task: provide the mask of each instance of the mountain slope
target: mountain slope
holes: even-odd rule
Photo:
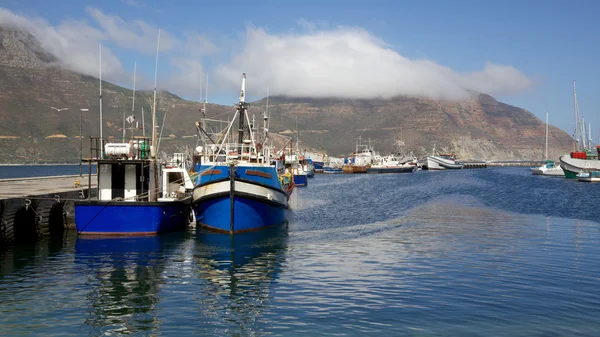
[[[489,95],[474,93],[470,100],[462,102],[443,102],[411,97],[399,97],[389,100],[355,100],[270,97],[271,131],[278,132],[298,127],[302,144],[327,151],[334,155],[348,154],[354,150],[356,138],[371,139],[376,150],[383,152],[397,150],[396,141],[401,139],[405,141],[404,151],[412,150],[419,155],[430,153],[434,145],[441,151],[455,151],[462,159],[540,159],[543,154],[545,124],[528,111],[498,102]],[[82,75],[60,68],[60,61],[43,50],[35,38],[29,34],[9,29],[0,28],[0,93],[0,162],[8,163],[53,162],[77,162],[79,157],[79,120],[81,107],[90,110],[83,113],[82,126],[84,157],[87,153],[88,136],[99,136],[99,81],[95,78]],[[166,153],[196,146],[194,122],[200,118],[198,102],[187,101],[167,92],[160,92],[157,101],[157,123],[162,126],[163,118],[167,112],[161,147]],[[103,81],[103,135],[120,141],[122,135],[123,115],[131,113],[132,91]],[[570,149],[571,137],[560,129],[551,127],[549,144],[553,158]],[[141,123],[141,108],[144,108],[147,130],[150,126],[151,91],[137,91],[136,96],[136,119]],[[223,120],[233,116],[234,108],[215,104],[207,104],[208,117],[220,116]],[[266,99],[251,104],[250,113],[258,118],[266,108]],[[58,112],[50,107],[69,109]],[[285,139],[278,137],[279,144]]]

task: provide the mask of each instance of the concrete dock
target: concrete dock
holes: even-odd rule
[[[80,176],[78,175],[16,178],[12,179],[0,179],[0,252],[7,246],[17,242],[35,242],[40,236],[55,235],[62,235],[65,230],[74,227],[74,201],[88,197],[88,186],[91,180],[92,193],[97,185],[97,177],[94,173],[91,177],[87,175]]]
[[[57,176],[7,179],[0,179],[0,200],[41,196],[53,196],[58,194],[64,199],[74,199],[79,198],[79,193],[83,188],[87,197],[88,181],[88,176],[71,175],[67,176]],[[92,187],[96,187],[97,179],[95,173],[92,177]]]

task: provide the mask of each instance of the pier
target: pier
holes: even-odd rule
[[[40,236],[57,235],[62,235],[66,229],[74,228],[74,200],[89,198],[88,183],[95,187],[97,183],[97,178],[94,174],[81,176],[77,175],[5,179],[0,179],[0,252],[5,246],[18,242],[35,242]]]

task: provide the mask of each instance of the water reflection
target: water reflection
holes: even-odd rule
[[[0,278],[11,274],[22,277],[31,276],[31,273],[38,272],[38,269],[48,269],[48,273],[53,273],[52,268],[44,268],[43,266],[48,263],[48,260],[60,255],[65,250],[72,246],[75,239],[73,235],[64,234],[63,236],[55,237],[51,239],[46,237],[39,240],[35,243],[21,244],[10,247],[5,251],[0,254]]]
[[[143,331],[156,331],[159,325],[156,306],[159,301],[158,295],[160,288],[165,282],[161,274],[164,270],[170,257],[181,242],[183,237],[179,233],[174,235],[127,238],[78,238],[75,247],[75,268],[79,268],[87,277],[86,286],[90,288],[86,298],[89,303],[88,308],[88,316],[85,320],[86,324],[95,329],[100,329],[104,334],[123,333],[131,333]]]
[[[204,328],[208,334],[231,334],[232,329],[247,335],[260,330],[262,313],[266,310],[271,299],[271,287],[279,278],[284,263],[288,237],[287,225],[261,231],[232,236],[201,231],[197,232],[197,242],[194,259],[198,266],[198,277],[207,281],[205,286],[197,290],[202,292],[203,304],[202,313],[207,319],[209,325]]]

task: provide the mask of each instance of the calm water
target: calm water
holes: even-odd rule
[[[12,178],[31,177],[53,176],[64,175],[78,175],[80,172],[79,164],[66,164],[62,165],[0,165],[0,179]],[[82,174],[88,174],[88,165],[82,165]],[[96,173],[96,166],[92,164],[92,173]]]
[[[278,230],[234,237],[192,231],[161,237],[114,239],[79,239],[71,234],[62,240],[43,241],[36,246],[16,247],[5,253],[0,264],[0,335],[87,336],[119,335],[208,336],[600,336],[600,295],[600,186],[561,179],[531,176],[528,168],[494,168],[490,169],[389,175],[317,175],[307,188],[295,190],[289,225]]]

